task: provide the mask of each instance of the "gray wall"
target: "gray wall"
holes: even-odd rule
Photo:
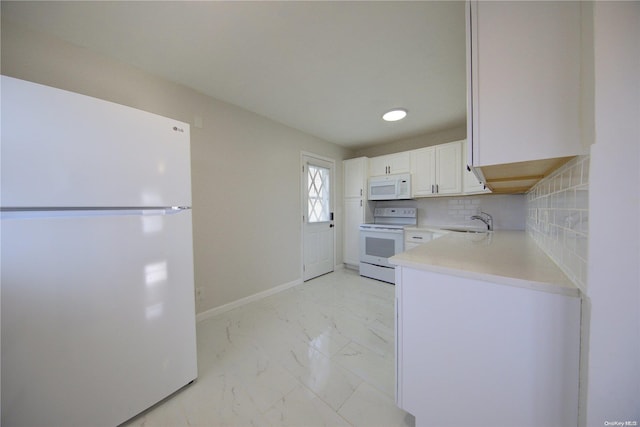
[[[93,96],[177,119],[191,124],[195,275],[196,287],[202,289],[202,298],[197,305],[197,311],[202,312],[275,287],[301,280],[301,220],[300,157],[302,150],[337,160],[335,189],[337,218],[341,218],[342,182],[342,159],[346,157],[346,149],[303,133],[242,109],[211,98],[184,86],[172,83],[132,67],[81,48],[2,20],[2,74]],[[336,234],[336,261],[342,263],[342,224],[338,220]],[[193,125],[196,117],[201,118],[203,125],[200,129]]]

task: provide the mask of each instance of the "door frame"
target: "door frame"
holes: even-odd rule
[[[330,163],[333,171],[333,178],[330,183],[330,201],[334,217],[333,221],[335,225],[332,230],[333,236],[333,272],[336,268],[336,232],[337,226],[336,203],[336,197],[335,192],[337,176],[336,165],[336,160],[332,158],[327,157],[310,152],[304,151],[300,151],[300,165],[299,169],[300,173],[300,216],[300,253],[301,255],[299,271],[301,283],[304,283],[304,265],[305,261],[304,244],[304,228],[305,222],[304,218],[307,214],[307,207],[305,203],[306,199],[306,181],[305,158],[309,157]]]

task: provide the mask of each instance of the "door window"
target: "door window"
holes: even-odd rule
[[[307,179],[308,185],[308,222],[313,223],[330,221],[330,184],[329,180],[330,174],[330,169],[310,164],[307,165],[308,175]]]

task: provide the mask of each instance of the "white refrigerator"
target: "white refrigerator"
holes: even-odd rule
[[[189,130],[188,124],[117,104],[4,76],[1,81],[1,248],[1,426],[115,426],[127,420],[193,381],[197,376],[193,266]]]

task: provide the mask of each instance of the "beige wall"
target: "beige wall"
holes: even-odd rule
[[[174,118],[191,124],[191,138],[195,271],[196,287],[202,288],[202,300],[196,305],[199,313],[272,288],[301,279],[301,231],[300,156],[302,151],[312,152],[336,160],[336,202],[342,201],[342,159],[348,154],[346,149],[300,132],[265,118],[87,50],[2,20],[2,74],[85,94]],[[337,202],[336,259],[338,264],[342,262],[342,243],[341,204]],[[194,126],[195,117],[201,118],[203,125],[200,129]]]
[[[587,368],[588,374],[581,383],[582,393],[586,393],[586,407],[580,424],[590,427],[599,427],[615,421],[640,422],[640,292],[640,189],[637,185],[640,180],[640,68],[640,2],[599,2],[593,2],[594,102],[595,142],[591,147],[589,190],[589,213],[588,282],[583,302],[583,311],[587,312],[589,323],[586,327]]]

